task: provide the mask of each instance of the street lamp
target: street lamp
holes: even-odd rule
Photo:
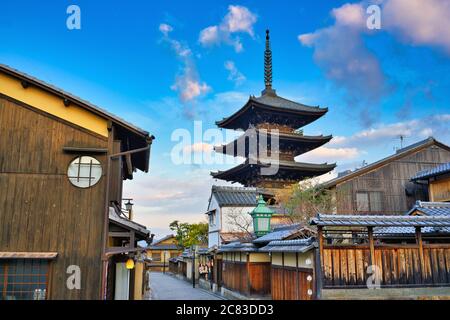
[[[126,269],[130,269],[128,270],[134,269],[135,263],[134,265],[134,260],[131,258],[129,258],[126,262]]]
[[[133,199],[125,199],[128,201],[125,203],[125,207],[129,214],[129,220],[132,220],[132,209],[134,204],[130,201]]]
[[[270,227],[270,221],[272,216],[274,212],[266,206],[266,203],[261,195],[259,195],[258,200],[257,206],[250,214],[253,220],[254,231],[256,236],[259,237],[264,235],[270,232],[271,228]]]

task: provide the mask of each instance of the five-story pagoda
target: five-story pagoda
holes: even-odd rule
[[[331,140],[332,136],[305,136],[300,128],[311,123],[324,115],[328,110],[327,108],[313,107],[298,103],[278,96],[272,86],[272,56],[269,39],[269,31],[266,30],[266,47],[264,57],[264,73],[265,87],[260,97],[251,96],[246,104],[231,116],[215,123],[221,128],[246,131],[242,136],[226,145],[215,147],[215,151],[234,156],[241,156],[247,158],[244,162],[228,170],[211,173],[214,178],[239,183],[247,187],[256,187],[268,190],[280,189],[304,179],[322,175],[334,169],[336,164],[316,164],[295,162],[295,157],[319,147]],[[264,174],[264,168],[275,165],[279,169],[273,174]],[[263,153],[260,149],[260,142],[266,143],[267,147]]]

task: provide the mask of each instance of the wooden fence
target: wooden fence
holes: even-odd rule
[[[241,262],[223,261],[222,284],[228,289],[239,292],[246,295],[265,295],[270,294],[270,263],[255,263]]]
[[[323,288],[367,287],[367,278],[377,272],[381,287],[409,287],[432,286],[450,286],[450,244],[423,244],[423,257],[418,245],[407,245],[397,244],[395,245],[374,245],[374,265],[378,268],[369,274],[367,269],[371,264],[371,255],[369,246],[357,245],[324,246],[322,258],[323,274]]]
[[[273,300],[310,300],[314,298],[315,294],[313,276],[313,269],[280,266],[272,265],[271,272],[271,292]],[[308,290],[311,290],[311,294],[308,294]]]

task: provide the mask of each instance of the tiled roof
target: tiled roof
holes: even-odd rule
[[[212,193],[215,197],[220,207],[221,206],[237,206],[235,205],[244,206],[256,206],[258,191],[263,191],[256,188],[242,187],[215,186],[214,186],[212,188]]]
[[[309,238],[307,239],[284,240],[282,241],[272,241],[267,245],[259,249],[259,251],[264,252],[299,252],[304,253],[315,247],[315,243],[313,238]]]
[[[448,173],[450,173],[450,162],[448,162],[435,167],[430,169],[423,170],[419,172],[413,177],[410,179],[413,181],[425,179],[441,175]]]
[[[160,239],[156,240],[152,243],[150,244],[153,246],[154,246],[162,242],[171,238],[176,237],[172,234],[168,234],[170,235],[167,235]]]
[[[153,250],[181,250],[179,249],[181,248],[174,244],[162,244],[158,245],[152,245],[148,247],[148,249]]]
[[[252,243],[233,242],[228,244],[223,245],[218,248],[218,252],[254,252],[258,251],[258,248]]]
[[[324,113],[329,110],[326,108],[320,108],[319,106],[313,107],[314,106],[309,106],[299,103],[283,98],[277,95],[270,95],[266,94],[259,97],[252,96],[250,99],[259,103],[272,107],[283,109],[287,109],[297,111],[301,111],[317,113]]]
[[[109,207],[109,220],[116,223],[124,226],[134,230],[149,237],[150,231],[146,229],[146,227],[142,225],[130,220],[126,218],[121,217],[117,212],[118,209],[114,207]]]
[[[370,227],[368,226],[377,227],[420,227],[450,227],[450,216],[404,216],[360,215],[331,215],[317,214],[319,215],[311,220],[311,225],[326,226],[353,226]]]
[[[244,232],[221,232],[220,235],[220,237],[222,241],[222,243],[227,243],[239,241],[244,241],[250,238],[250,235]]]
[[[305,235],[310,236],[313,231],[308,228],[304,228],[301,224],[293,224],[281,226],[274,228],[272,232],[271,232],[252,241],[255,243],[267,243],[271,241],[282,240],[295,236],[302,237],[302,234],[305,233]]]
[[[450,218],[450,203],[442,202],[433,202],[417,201],[415,205],[407,214],[410,215],[416,213],[422,214],[428,216],[449,216]]]
[[[436,216],[440,217],[445,216],[450,217],[450,203],[438,202],[429,202],[417,201],[415,205],[407,214],[408,215],[418,214],[431,217]],[[374,233],[379,234],[415,234],[415,227],[383,227],[374,229]],[[450,227],[423,227],[421,230],[422,233],[450,233]]]

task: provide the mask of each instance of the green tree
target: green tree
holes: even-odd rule
[[[170,229],[176,232],[176,238],[179,246],[186,248],[190,247],[193,245],[203,245],[207,244],[208,238],[208,223],[196,223],[192,224],[186,223],[181,223],[177,220],[176,220],[169,224]]]
[[[323,186],[312,179],[306,180],[292,186],[280,192],[276,195],[278,203],[285,208],[290,217],[293,222],[300,222],[304,224],[309,224],[310,219],[320,213],[329,213],[333,211],[335,204],[331,191],[322,187]]]

